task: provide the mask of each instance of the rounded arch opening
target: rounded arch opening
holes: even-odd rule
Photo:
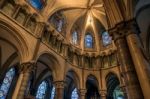
[[[0,38],[0,40],[6,41],[8,43],[12,46],[13,46],[13,47],[16,51],[17,52],[19,57],[20,57],[20,61],[23,62],[27,61],[29,54],[29,50],[28,48],[26,39],[21,35],[20,31],[19,31],[13,27],[11,26],[14,26],[8,23],[10,22],[7,22],[1,19],[0,22],[0,32],[1,30],[0,35],[1,33]]]
[[[107,99],[125,99],[124,96],[124,95],[120,87],[120,85],[119,78],[117,77],[118,76],[113,73],[109,73],[106,77],[106,81],[107,93]]]
[[[92,75],[90,75],[87,77],[86,84],[86,88],[87,90],[86,95],[86,99],[94,99],[92,98],[96,99],[94,98],[99,99],[100,98],[99,91],[99,86],[98,81],[96,77]]]
[[[79,98],[78,91],[78,90],[80,86],[79,81],[80,83],[79,78],[77,74],[74,70],[69,70],[66,75],[65,79],[66,85],[64,91],[64,98],[67,99],[77,99],[78,96]]]

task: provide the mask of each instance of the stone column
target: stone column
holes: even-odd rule
[[[38,22],[36,26],[35,33],[38,38],[42,38],[41,37],[44,31],[44,27],[47,25],[43,22]]]
[[[65,82],[63,81],[56,81],[55,83],[54,81],[55,91],[55,99],[63,99],[64,95],[64,90]]]
[[[101,98],[99,99],[106,99],[107,97],[106,98],[107,94],[107,91],[105,90],[101,90],[99,91]]]
[[[15,19],[18,14],[21,7],[21,5],[17,4],[15,8],[15,10],[13,14],[12,15],[13,19],[14,17]]]
[[[120,68],[121,74],[123,78],[124,80],[125,78],[125,83],[127,95],[128,95],[128,99],[144,99],[142,93],[140,86],[135,70],[134,65],[132,61],[130,53],[128,47],[127,42],[124,35],[117,32],[121,32],[124,30],[119,31],[117,29],[117,31],[115,30],[113,34],[115,41],[116,47],[117,45],[118,53],[118,59],[120,63]]]
[[[136,33],[135,35],[136,31],[133,26],[134,25],[135,27],[135,23],[133,22],[134,23],[130,23],[129,26],[131,25],[130,29],[128,29],[128,33],[126,37],[130,52],[135,66],[135,70],[136,70],[139,81],[143,92],[144,98],[144,99],[148,99],[150,98],[149,94],[150,95],[149,91],[150,93],[150,68],[149,64],[146,60],[146,58],[145,58],[143,53],[142,52],[141,43],[138,38],[137,34]]]
[[[80,98],[78,99],[86,99],[86,91],[88,90],[85,89],[81,89],[80,88],[79,93]]]
[[[23,24],[25,27],[26,27],[29,21],[32,16],[32,14],[27,14],[26,18]]]
[[[16,92],[18,92],[14,94],[16,95],[13,95],[13,99],[24,99],[26,92],[26,90],[28,86],[30,80],[31,74],[31,73],[34,69],[34,63],[33,62],[29,62],[21,64],[20,69],[20,74],[19,79],[17,83],[18,88],[14,90],[18,90],[14,92]]]
[[[64,58],[65,56],[67,60],[68,55],[68,51],[69,45],[65,43],[63,43],[63,46],[62,51]]]

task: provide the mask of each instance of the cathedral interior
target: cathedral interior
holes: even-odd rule
[[[0,99],[150,99],[150,0],[0,0]]]

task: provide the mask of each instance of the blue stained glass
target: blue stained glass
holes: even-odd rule
[[[60,33],[62,30],[63,24],[63,20],[59,20],[57,25],[57,29]]]
[[[109,36],[108,32],[103,32],[102,37],[103,45],[106,46],[110,44],[111,44],[112,40],[113,39]]]
[[[93,39],[91,35],[89,34],[85,36],[85,46],[88,48],[92,48],[93,46]]]
[[[46,81],[43,81],[39,86],[37,91],[36,98],[37,99],[44,99],[45,95],[46,95],[47,85]]]
[[[51,92],[51,96],[50,99],[54,99],[55,93],[55,87],[53,87]]]
[[[71,99],[78,99],[78,97],[77,88],[75,88],[72,92]]]
[[[6,99],[7,94],[11,85],[13,79],[15,75],[15,70],[16,69],[13,68],[9,69],[9,70],[6,74],[1,86],[0,87],[0,99]]]
[[[78,41],[78,36],[77,31],[74,31],[72,35],[72,43],[76,45]]]
[[[46,1],[44,0],[29,0],[29,3],[35,8],[39,10],[41,10],[43,7]]]
[[[124,96],[124,95],[119,86],[117,86],[113,92],[113,98],[116,99],[125,99]]]

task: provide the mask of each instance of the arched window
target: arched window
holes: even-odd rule
[[[41,10],[44,6],[46,4],[46,0],[28,0],[31,5],[35,8],[39,10]]]
[[[43,82],[39,85],[36,95],[36,99],[44,99],[46,95],[46,92],[48,85],[46,81],[41,81]]]
[[[57,25],[57,31],[60,32],[62,31],[63,25],[63,20],[61,19],[59,19]]]
[[[51,93],[51,98],[49,99],[54,99],[55,93],[55,87],[53,87]]]
[[[103,31],[102,36],[103,45],[106,46],[110,44],[111,44],[112,40],[113,39],[109,36],[108,32],[104,32]]]
[[[114,99],[125,99],[124,96],[124,95],[119,86],[117,86],[114,91],[113,94]]]
[[[55,13],[51,16],[49,20],[50,20],[51,23],[58,32],[62,32],[65,26],[65,16],[60,12],[56,12],[58,13]]]
[[[88,48],[93,48],[93,39],[92,35],[88,34],[85,36],[85,47]]]
[[[72,91],[71,98],[72,99],[78,99],[78,97],[77,88],[76,88]]]
[[[15,75],[15,68],[12,68],[8,70],[2,83],[0,87],[0,99],[6,99],[6,97],[10,88],[12,82]]]
[[[78,35],[77,31],[74,31],[72,34],[72,44],[76,45],[78,42]]]

